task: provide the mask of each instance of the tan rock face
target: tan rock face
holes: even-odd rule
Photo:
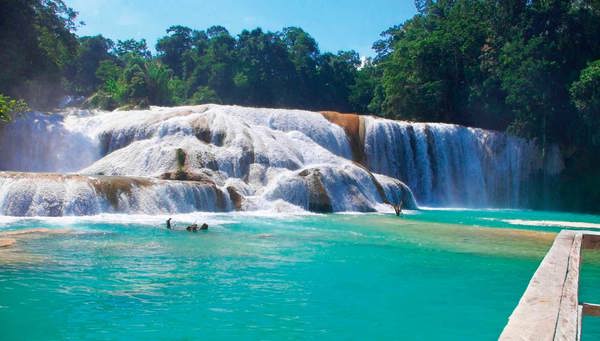
[[[167,172],[162,174],[159,178],[163,180],[173,180],[188,181],[192,181],[201,182],[209,184],[214,184],[214,182],[210,175],[205,172],[178,171],[173,172]]]
[[[229,196],[233,203],[236,210],[238,211],[242,210],[242,208],[244,197],[232,186],[228,186],[227,189]]]
[[[222,146],[227,135],[225,131],[212,131],[209,120],[206,116],[202,116],[197,118],[190,122],[193,128],[193,132],[197,139],[204,142],[204,143],[217,145],[218,146]]]
[[[151,181],[147,179],[126,177],[103,177],[94,178],[91,182],[97,193],[103,194],[108,200],[113,208],[118,209],[119,205],[119,198],[121,194],[130,195],[134,186],[141,187],[146,187],[152,185]]]
[[[305,179],[306,182],[309,189],[309,198],[308,209],[313,212],[328,213],[333,212],[333,207],[331,203],[331,200],[325,188],[321,179],[321,174],[319,168],[311,169],[304,170],[298,174],[299,176]]]

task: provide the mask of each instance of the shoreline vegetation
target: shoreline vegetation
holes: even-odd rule
[[[77,36],[77,12],[60,0],[10,0],[0,3],[0,65],[4,71],[0,75],[0,121],[6,121],[16,114],[30,110],[54,110],[67,95],[74,100],[71,104],[104,110],[144,108],[150,105],[173,106],[188,104],[218,103],[260,107],[288,108],[373,114],[394,119],[453,123],[501,131],[536,140],[543,154],[552,143],[560,145],[566,168],[559,177],[536,176],[538,208],[599,212],[600,186],[600,96],[600,3],[591,0],[515,1],[507,2],[460,0],[415,0],[417,12],[412,18],[385,31],[373,45],[376,55],[372,58],[361,58],[355,51],[323,52],[313,37],[299,27],[287,27],[274,33],[257,28],[234,35],[220,25],[201,30],[182,26],[171,26],[155,44],[156,54],[151,53],[145,40],[113,41],[101,36]]]

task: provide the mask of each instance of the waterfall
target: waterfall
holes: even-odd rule
[[[140,178],[68,175],[41,173],[34,174],[5,172],[0,172],[0,212],[6,215],[21,216],[52,216],[75,215],[92,215],[104,212],[131,212],[151,214],[171,212],[184,213],[201,210],[208,211],[226,211],[231,209],[232,204],[228,194],[212,184],[205,183],[159,180]]]
[[[417,208],[415,197],[419,204],[437,206],[521,206],[521,194],[529,176],[549,166],[543,162],[535,143],[500,133],[448,124],[402,122],[357,115],[284,109],[268,109],[218,105],[171,107],[153,107],[148,110],[97,112],[74,110],[51,114],[29,113],[0,128],[0,204],[0,215],[92,215],[106,212],[143,213],[151,214],[175,212],[247,210],[307,210],[321,212],[391,210],[389,204],[403,202],[405,208]],[[560,168],[561,159],[556,148],[552,152],[553,168]]]
[[[41,172],[65,172],[76,171],[89,164],[99,158],[98,143],[93,135],[88,135],[86,131],[81,130],[82,115],[88,115],[87,111],[70,111],[65,113],[53,114],[46,114],[35,112],[19,116],[10,124],[5,126],[0,126],[0,170],[7,170]]]
[[[352,211],[374,211],[385,209],[395,200],[404,200],[407,207],[416,208],[410,189],[396,179],[373,174],[363,166],[353,161],[353,148],[343,127],[331,122],[320,113],[297,110],[247,108],[235,106],[204,105],[172,108],[153,107],[149,110],[103,112],[73,111],[50,114],[32,113],[19,118],[1,130],[0,146],[3,157],[0,161],[0,177],[0,215],[89,215],[107,212],[142,213],[153,214],[174,212],[248,210],[291,210],[300,209],[323,212]]]
[[[433,123],[416,123],[388,120],[365,116],[365,150],[367,167],[374,172],[384,174],[401,180],[409,186],[420,204],[435,206],[498,207],[518,207],[522,205],[523,190],[531,176],[542,170],[554,175],[562,170],[559,149],[554,145],[549,150],[550,156],[546,162],[542,159],[542,153],[533,141],[528,140],[492,131],[449,124]]]

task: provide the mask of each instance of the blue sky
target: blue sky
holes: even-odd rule
[[[146,38],[152,50],[157,39],[165,34],[165,29],[172,25],[182,25],[197,29],[204,29],[218,24],[227,28],[235,36],[243,29],[260,27],[265,30],[276,31],[287,26],[299,26],[311,34],[319,44],[321,51],[356,50],[363,56],[373,56],[372,43],[379,38],[379,33],[391,26],[400,23],[414,15],[416,11],[413,0],[348,0],[344,1],[328,0],[211,0],[176,0],[170,1],[148,0],[66,0],[65,3],[79,12],[79,19],[87,23],[76,32],[81,36],[101,34],[114,40],[133,38],[137,39]]]

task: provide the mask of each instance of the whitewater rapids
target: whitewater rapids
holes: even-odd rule
[[[559,172],[562,166],[557,148],[551,149],[552,156],[543,161],[535,143],[500,133],[445,124],[413,123],[388,120],[368,116],[283,109],[266,109],[216,105],[202,105],[170,108],[154,107],[148,110],[103,112],[75,110],[52,114],[30,113],[1,128],[0,139],[0,215],[35,216],[90,215],[105,213],[139,213],[148,214],[185,213],[197,211],[265,210],[284,211],[305,210],[322,212],[391,210],[389,204],[402,201],[405,208],[416,208],[418,203],[449,206],[519,205],[521,192],[529,177],[537,171]]]

